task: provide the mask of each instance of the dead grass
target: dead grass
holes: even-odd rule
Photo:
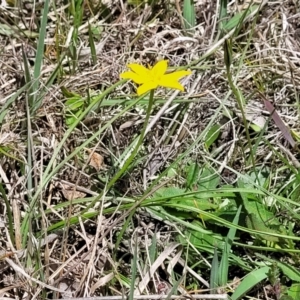
[[[226,166],[242,172],[247,169],[247,155],[243,150],[246,143],[241,117],[234,96],[230,94],[224,64],[222,47],[196,64],[199,59],[213,48],[216,25],[216,7],[209,1],[196,1],[197,25],[194,36],[186,37],[182,31],[179,7],[181,2],[174,6],[165,0],[155,6],[133,7],[121,1],[109,1],[110,16],[103,20],[99,10],[94,16],[87,4],[85,18],[79,31],[80,45],[76,70],[72,70],[66,58],[63,63],[64,75],[51,86],[32,122],[34,170],[26,170],[27,156],[26,106],[23,93],[8,107],[8,112],[1,120],[0,146],[2,154],[0,158],[0,178],[8,199],[13,208],[14,228],[14,242],[9,234],[7,212],[3,198],[0,202],[0,269],[2,276],[0,280],[0,299],[35,299],[101,296],[127,296],[130,290],[131,258],[137,246],[138,273],[141,278],[135,293],[165,295],[171,290],[172,269],[166,269],[165,262],[171,260],[167,268],[180,264],[190,282],[198,282],[198,290],[206,292],[208,279],[195,274],[182,259],[179,244],[175,243],[172,224],[155,219],[142,210],[137,211],[119,243],[117,238],[133,208],[128,213],[117,209],[122,203],[133,203],[135,196],[143,194],[156,176],[175,160],[204,129],[222,102],[232,114],[234,118],[218,117],[218,122],[223,122],[222,134],[211,157],[202,144],[198,145],[187,159],[214,159],[221,163],[217,167],[226,183],[233,183],[237,177]],[[185,84],[187,92],[182,102],[175,102],[164,109],[159,101],[153,113],[151,130],[147,136],[142,157],[128,175],[117,182],[112,193],[105,196],[98,204],[99,215],[89,220],[80,217],[75,227],[70,220],[66,229],[45,233],[42,240],[37,234],[61,220],[66,220],[80,212],[85,202],[76,203],[75,199],[99,195],[106,185],[104,178],[115,173],[114,164],[140,130],[145,114],[143,107],[138,106],[120,118],[88,147],[103,156],[105,165],[96,171],[87,160],[89,153],[81,153],[65,164],[42,192],[38,201],[39,220],[31,220],[31,229],[27,245],[22,245],[21,221],[28,206],[27,176],[32,176],[37,188],[41,174],[67,129],[65,122],[66,100],[61,91],[61,87],[85,97],[88,89],[92,95],[99,93],[119,80],[119,74],[125,69],[128,61],[151,65],[160,58],[168,59],[173,67],[192,64],[193,76]],[[295,1],[264,2],[256,22],[254,17],[243,25],[239,34],[234,40],[232,72],[235,83],[249,103],[246,109],[250,121],[261,115],[266,121],[268,113],[256,89],[261,91],[276,107],[277,112],[290,128],[299,133],[300,40],[299,35],[299,8]],[[22,10],[1,6],[1,26],[8,27],[9,33],[1,31],[0,82],[1,107],[5,107],[9,98],[24,85],[22,44],[28,57],[34,60],[36,39],[25,37],[23,32],[12,27],[16,24],[23,29],[35,31],[39,13],[23,4]],[[59,0],[50,14],[45,43],[45,61],[41,81],[45,80],[54,69],[60,52],[69,48],[71,24]],[[56,165],[106,122],[121,111],[122,105],[108,104],[93,111],[72,134],[56,158]],[[283,151],[288,147],[280,131],[270,122],[264,138],[293,164],[299,156],[298,148]],[[88,40],[88,21],[101,30],[100,39],[96,41],[97,65],[92,65]],[[274,167],[277,163],[265,143],[260,143],[256,151],[257,164],[266,164]],[[135,93],[135,87],[128,82],[117,89],[107,101],[124,100]],[[149,261],[149,249],[154,235],[157,240],[157,261]],[[160,90],[156,97],[182,99],[176,94]],[[234,2],[231,6],[233,14],[244,7]],[[247,51],[243,54],[250,31],[254,33]],[[53,207],[69,201],[73,202],[71,206]],[[177,290],[182,295],[186,291],[180,285]],[[114,209],[105,215],[103,210],[110,207]],[[60,42],[59,48],[55,43],[58,38]],[[55,27],[58,22],[62,28]],[[46,209],[53,212],[45,214]],[[149,278],[148,269],[153,276]]]

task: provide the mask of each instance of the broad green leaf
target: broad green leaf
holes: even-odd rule
[[[208,168],[204,168],[201,173],[198,184],[198,190],[201,191],[206,191],[212,189],[214,189],[219,185],[220,181],[220,176],[212,169]]]
[[[300,284],[298,283],[294,283],[296,284],[292,284],[292,286],[288,288],[287,292],[290,297],[292,298],[289,298],[293,300],[297,299],[300,299]],[[280,298],[280,300],[283,300],[283,298]]]
[[[268,275],[269,267],[266,266],[261,268],[254,270],[251,272],[243,279],[234,292],[231,297],[231,300],[236,300],[240,299],[249,291],[264,279],[268,278]]]
[[[172,206],[172,204],[180,204],[186,206],[185,209],[186,210],[189,212],[190,211],[190,207],[195,207],[199,209],[204,210],[217,209],[218,206],[212,203],[211,203],[205,199],[201,199],[197,198],[193,199],[187,199],[184,197],[181,198],[179,198],[171,199],[169,203],[168,201],[168,207]]]
[[[219,250],[222,250],[224,247],[224,243],[223,238],[220,234],[218,238],[216,238],[217,234],[211,235],[213,234],[209,234],[194,230],[188,229],[185,232],[185,236],[189,236],[189,242],[197,248],[201,249],[214,249],[215,247]],[[195,225],[200,226],[204,226],[198,221],[191,222]]]
[[[277,265],[288,278],[293,281],[300,282],[300,271],[290,264],[289,264],[282,262],[276,261]]]
[[[245,186],[249,187],[253,187],[253,183],[256,183],[260,185],[260,186],[264,186],[268,181],[270,175],[270,171],[269,167],[265,166],[266,167],[256,167],[253,171],[249,173],[249,181],[246,181],[245,179]]]
[[[84,102],[82,98],[80,97],[81,98],[75,97],[68,99],[65,103],[66,106],[70,111],[74,111],[80,109],[84,104]]]
[[[253,213],[252,213],[246,216],[246,223],[248,228],[257,230],[258,231],[262,231],[266,233],[280,233],[279,231],[271,229],[265,225],[265,222],[259,217]],[[264,240],[271,242],[278,243],[279,241],[279,237],[266,234],[260,234],[259,237]]]
[[[248,203],[247,210],[248,214],[253,214],[260,218],[264,223],[265,221],[265,225],[280,225],[280,223],[272,211],[271,211],[264,205],[263,204],[256,201],[249,200]]]
[[[184,194],[185,191],[184,190],[177,187],[163,187],[156,191],[154,194],[155,197],[170,197],[168,198],[176,197],[176,196]]]

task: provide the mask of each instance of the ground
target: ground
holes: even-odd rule
[[[0,126],[0,233],[0,299],[54,299],[65,298],[118,296],[139,299],[143,295],[153,299],[174,295],[206,299],[215,296],[219,299],[300,299],[299,248],[299,141],[300,137],[299,110],[300,3],[296,1],[180,1],[77,1],[14,2],[9,1],[0,7]],[[136,95],[137,84],[129,80],[120,80],[120,74],[128,69],[128,64],[137,63],[149,68],[162,59],[168,60],[169,71],[190,70],[192,74],[181,79],[185,92],[160,87],[155,90],[153,106],[150,111],[151,95]]]

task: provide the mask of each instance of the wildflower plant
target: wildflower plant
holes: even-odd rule
[[[152,67],[147,68],[139,64],[135,64],[135,63],[127,65],[130,71],[126,71],[120,74],[120,79],[128,79],[139,85],[137,89],[137,95],[140,96],[150,91],[150,95],[149,100],[146,116],[143,128],[140,136],[132,151],[130,156],[125,163],[122,169],[127,168],[131,162],[134,158],[142,142],[144,137],[154,101],[154,91],[159,87],[164,87],[184,91],[184,88],[178,80],[184,77],[189,75],[193,72],[184,70],[176,71],[171,73],[167,73],[168,64],[168,60],[161,60]]]

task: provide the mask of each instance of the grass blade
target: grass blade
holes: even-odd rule
[[[92,31],[90,24],[89,25],[88,29],[89,35],[89,43],[91,52],[91,56],[93,65],[96,65],[97,63],[97,58],[95,45]]]
[[[210,292],[211,294],[215,294],[217,292],[218,284],[218,280],[219,264],[218,257],[217,248],[214,249],[214,254],[212,262],[210,277],[210,288],[211,288]]]
[[[136,210],[132,210],[130,214],[126,220],[120,232],[117,237],[117,241],[116,241],[114,249],[115,249],[114,252],[113,256],[115,261],[117,261],[117,252],[119,248],[121,242],[123,238],[125,232],[129,226],[130,223],[134,214],[135,214]]]
[[[192,35],[194,32],[194,28],[196,24],[196,19],[194,1],[192,0],[184,0],[183,13],[184,28],[185,30],[188,35]]]
[[[228,1],[226,0],[220,0],[220,4],[219,19],[219,32],[221,33],[221,37],[222,37],[224,33],[224,29],[227,22],[227,7]]]
[[[131,264],[131,278],[130,289],[130,293],[128,299],[129,300],[133,300],[134,298],[135,285],[137,270],[137,254],[138,240],[137,235],[135,239],[134,253],[133,258]]]
[[[156,232],[155,232],[152,238],[150,247],[149,248],[149,257],[151,265],[153,264],[156,258],[157,248],[157,239]]]
[[[221,260],[220,264],[219,275],[219,284],[220,286],[224,286],[227,284],[228,280],[229,261],[229,257],[231,249],[236,233],[237,229],[235,227],[231,227],[225,240],[224,249]],[[242,206],[240,206],[233,221],[231,222],[235,225],[238,225],[239,217],[241,212]]]
[[[38,95],[37,92],[39,88],[39,82],[44,54],[44,49],[46,32],[48,16],[49,6],[49,0],[45,0],[41,22],[38,41],[36,54],[33,78],[33,83],[32,90],[34,94],[34,103],[32,103],[31,112],[34,112],[41,106],[42,102],[42,97],[37,98]]]

